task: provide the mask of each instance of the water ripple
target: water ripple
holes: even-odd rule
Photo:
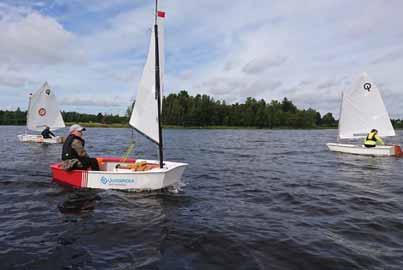
[[[403,159],[387,158],[372,158],[337,154],[327,151],[325,143],[335,141],[336,130],[297,131],[289,130],[166,130],[165,135],[167,160],[187,161],[191,165],[186,169],[182,186],[177,189],[152,192],[136,193],[108,190],[77,190],[52,183],[48,164],[60,158],[60,146],[54,145],[48,146],[18,143],[14,135],[24,131],[22,127],[0,127],[0,149],[2,153],[0,165],[0,269],[288,269],[403,269],[403,185],[401,174]],[[131,140],[131,131],[127,129],[89,129],[86,136],[89,152],[93,154],[122,156]],[[156,146],[140,136],[134,136],[136,146],[133,156],[157,158]],[[393,142],[397,143],[403,138],[400,132]]]

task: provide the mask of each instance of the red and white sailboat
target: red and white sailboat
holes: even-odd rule
[[[136,100],[130,120],[130,124],[133,128],[159,146],[159,160],[143,160],[97,157],[101,171],[83,170],[64,171],[61,166],[62,162],[51,165],[52,174],[54,181],[71,186],[83,188],[113,189],[134,190],[153,190],[165,188],[179,183],[185,168],[188,164],[184,163],[165,161],[163,159],[163,141],[161,123],[161,106],[164,66],[164,58],[163,21],[165,16],[164,12],[158,11],[158,2],[156,1],[155,22],[151,37],[150,46],[147,59],[137,93]]]

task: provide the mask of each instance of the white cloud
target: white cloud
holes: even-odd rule
[[[230,102],[242,101],[248,96],[270,99],[282,99],[285,95],[299,106],[316,108],[323,112],[328,109],[337,115],[340,92],[349,86],[352,78],[363,71],[367,71],[382,88],[384,99],[391,115],[403,117],[401,94],[403,78],[400,74],[402,65],[403,19],[399,12],[403,9],[403,1],[392,0],[386,5],[384,1],[312,0],[301,1],[289,0],[276,0],[226,1],[206,0],[201,2],[172,0],[159,2],[166,13],[166,53],[167,57],[165,93],[186,89],[192,94],[205,93]],[[97,97],[95,102],[80,98],[83,110],[90,106],[97,113],[95,104],[106,105],[104,98],[118,96],[132,97],[136,90],[147,50],[153,10],[152,2],[125,0],[112,1],[106,0],[57,0],[50,4],[44,1],[35,1],[25,5],[13,6],[0,3],[0,56],[3,68],[0,77],[0,95],[2,88],[25,92],[47,80],[54,84],[60,98],[72,101],[84,91],[88,97]],[[126,107],[123,101],[121,105],[112,102],[113,110],[124,112]],[[21,99],[9,99],[7,103],[19,103]]]
[[[258,74],[270,68],[282,65],[286,62],[287,58],[282,56],[274,56],[276,57],[256,58],[247,63],[242,69],[243,72],[247,74]]]
[[[32,82],[32,81],[29,74],[23,73],[19,71],[18,67],[9,66],[5,64],[1,64],[3,65],[0,65],[0,85],[2,85],[8,87],[23,87],[28,83]]]
[[[98,97],[89,96],[85,97],[65,97],[58,102],[62,105],[81,106],[109,107],[116,107],[127,106],[128,102],[128,98],[126,97],[119,96],[109,97],[104,97],[100,98]]]
[[[375,65],[377,64],[384,63],[386,62],[387,63],[389,62],[401,60],[403,57],[403,47],[400,47],[400,48],[389,50],[391,51],[387,52],[370,62]]]
[[[62,26],[57,21],[53,19],[34,12],[26,15],[21,15],[17,13],[3,17],[0,21],[0,59],[1,63],[32,65],[52,65],[67,61],[80,60],[79,50],[73,47],[74,35],[64,30]]]
[[[328,89],[333,87],[338,86],[340,85],[341,81],[337,81],[333,79],[329,79],[331,80],[328,80],[321,82],[317,85],[317,89],[321,90],[322,89]]]

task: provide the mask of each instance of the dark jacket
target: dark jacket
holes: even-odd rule
[[[79,160],[83,158],[88,156],[84,148],[85,144],[85,140],[80,137],[70,134],[66,139],[63,145],[62,154],[62,160],[77,159]]]
[[[43,138],[47,139],[51,138],[53,137],[51,136],[56,137],[50,130],[51,129],[48,128],[44,129],[41,133],[41,134],[43,137]]]

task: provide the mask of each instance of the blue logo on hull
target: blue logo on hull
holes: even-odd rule
[[[104,176],[102,176],[100,180],[102,184],[107,184],[108,182],[108,178],[107,178]]]
[[[103,175],[100,179],[100,182],[105,185],[125,185],[134,183],[134,179],[122,178],[112,178],[104,176]]]

